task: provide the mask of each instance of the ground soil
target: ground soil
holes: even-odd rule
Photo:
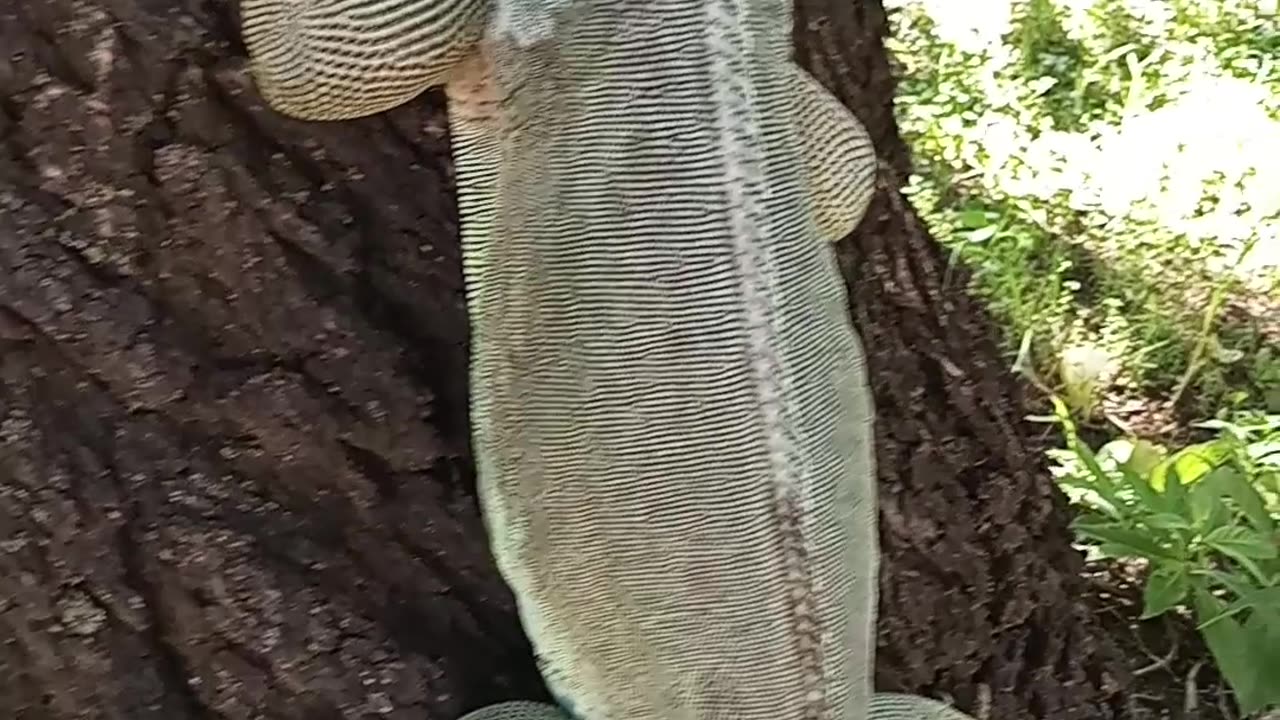
[[[1087,567],[1088,587],[1104,626],[1119,645],[1133,672],[1133,692],[1130,696],[1139,717],[1173,720],[1237,720],[1232,698],[1190,616],[1175,613],[1146,621],[1139,621],[1143,605],[1142,596],[1146,568],[1139,564],[1132,565],[1110,562],[1100,562]]]

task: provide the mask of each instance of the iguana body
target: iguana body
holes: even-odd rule
[[[827,240],[842,237],[861,218],[871,194],[875,165],[868,139],[858,122],[790,61],[790,0],[423,0],[244,0],[244,32],[264,97],[283,112],[313,120],[349,117],[385,110],[433,84],[448,82],[472,334],[472,416],[480,495],[497,564],[510,585],[549,686],[566,710],[582,720],[785,720],[918,720],[961,716],[929,700],[870,693],[878,558],[870,399],[860,345],[847,320],[845,292]],[[485,709],[467,717],[494,720],[558,716],[559,710],[517,702]]]

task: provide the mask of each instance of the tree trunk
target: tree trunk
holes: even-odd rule
[[[1082,557],[1072,548],[1065,500],[1049,480],[1038,431],[1026,421],[1024,390],[998,352],[992,320],[965,291],[968,278],[962,268],[954,267],[898,192],[910,170],[910,158],[893,118],[894,82],[883,43],[887,23],[879,0],[797,0],[796,39],[799,60],[863,119],[879,150],[883,185],[861,225],[839,248],[854,320],[867,351],[876,405],[881,515],[882,568],[876,684],[879,689],[948,693],[964,709],[993,718],[1123,718],[1132,714],[1121,693],[1130,680],[1121,657],[1083,602]]]
[[[246,73],[236,7],[225,0],[10,0],[0,4],[0,634],[0,716],[18,720],[453,719],[463,712],[501,699],[546,697],[508,592],[492,565],[476,507],[466,417],[466,323],[443,98],[438,92],[378,117],[332,125],[294,122],[265,109]],[[944,283],[944,258],[896,191],[908,160],[892,119],[892,82],[880,38],[885,20],[878,5],[803,0],[796,27],[803,59],[865,118],[885,159],[884,186],[862,226],[840,249],[877,390],[884,554],[878,687],[952,694],[960,706],[997,718],[1120,718],[1118,663],[1078,598],[1080,559],[1068,546],[1065,516],[1022,421],[1022,395],[997,354],[988,320],[955,279]]]

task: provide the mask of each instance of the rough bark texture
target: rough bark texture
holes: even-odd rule
[[[500,699],[546,697],[508,592],[493,568],[475,504],[466,419],[466,324],[442,96],[436,93],[380,117],[323,126],[290,121],[265,109],[246,75],[235,6],[225,0],[8,0],[0,4],[0,716],[18,720],[453,719],[462,712]],[[1063,510],[1027,441],[1019,392],[997,355],[985,316],[944,273],[944,258],[893,190],[908,161],[892,120],[892,84],[880,38],[884,20],[877,4],[803,0],[797,31],[803,59],[865,119],[886,158],[886,183],[863,226],[841,249],[876,382],[885,558],[877,683],[881,688],[943,693],[994,718],[1119,718],[1113,656],[1078,601],[1080,560],[1068,547]]]

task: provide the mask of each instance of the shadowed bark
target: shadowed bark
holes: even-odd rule
[[[333,124],[296,123],[266,109],[247,76],[235,5],[224,0],[11,0],[0,5],[0,716],[26,720],[455,719],[460,713],[501,699],[546,697],[508,592],[492,565],[476,507],[466,419],[467,332],[443,97],[437,91],[376,118]],[[892,119],[892,94],[878,5],[803,0],[796,26],[801,58],[865,120],[885,158],[885,184],[859,231],[840,248],[876,384],[885,553],[877,685],[953,696],[967,710],[989,703],[992,718],[1119,718],[1115,657],[1078,601],[1080,558],[1069,549],[1065,514],[1022,424],[1022,396],[996,352],[987,318],[963,292],[959,276],[944,286],[945,259],[894,191],[909,163]]]

